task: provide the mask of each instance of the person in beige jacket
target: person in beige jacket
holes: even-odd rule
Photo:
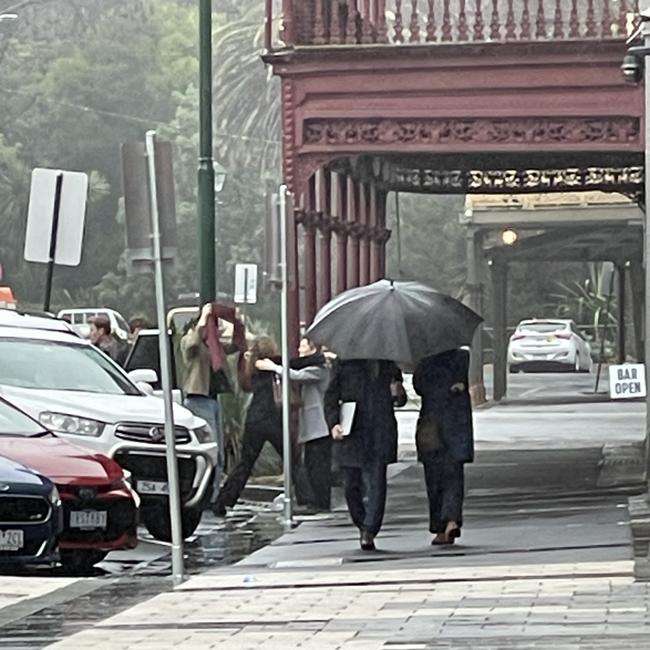
[[[218,394],[231,391],[230,381],[224,367],[213,371],[213,359],[208,343],[207,330],[210,319],[214,318],[212,303],[207,303],[202,308],[199,318],[189,326],[180,343],[181,354],[185,371],[183,384],[184,404],[193,414],[206,420],[212,431],[218,446],[218,462],[214,472],[213,503],[217,496],[223,476],[225,461],[225,440],[220,418]],[[230,354],[238,351],[238,347],[234,345],[223,346],[223,353]]]

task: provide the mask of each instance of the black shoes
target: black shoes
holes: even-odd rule
[[[367,551],[372,551],[376,550],[374,542],[374,535],[364,530],[360,530],[360,546],[362,550]]]
[[[217,502],[212,505],[211,509],[213,513],[214,513],[216,517],[222,517],[220,518],[226,517],[227,513],[227,509],[224,505],[217,501]]]

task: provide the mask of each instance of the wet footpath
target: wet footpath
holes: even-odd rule
[[[391,467],[389,499],[385,523],[374,553],[359,551],[356,530],[349,525],[344,508],[338,507],[330,516],[312,518],[234,565],[209,567],[174,590],[157,586],[158,594],[140,593],[134,602],[121,602],[115,612],[87,619],[82,630],[72,619],[54,621],[59,630],[69,625],[64,634],[53,633],[41,611],[43,635],[39,644],[21,644],[14,625],[12,638],[2,627],[1,648],[20,648],[141,650],[175,648],[315,648],[422,650],[430,648],[530,649],[620,649],[650,647],[648,584],[635,580],[627,498],[643,488],[624,471],[621,480],[603,479],[603,449],[595,448],[505,451],[483,449],[468,473],[468,494],[464,535],[453,548],[430,547],[422,471],[407,452],[402,463]],[[91,594],[86,595],[88,612],[112,601],[108,594],[99,600]],[[117,598],[129,600],[128,584],[119,588]]]
[[[586,398],[571,404],[516,404],[475,413],[478,450],[476,463],[468,468],[464,534],[452,548],[431,547],[427,525],[427,506],[421,467],[415,461],[413,427],[416,411],[400,413],[400,463],[391,467],[385,523],[373,552],[361,552],[356,531],[349,523],[339,490],[332,514],[303,519],[296,528],[283,534],[272,508],[259,504],[237,508],[225,521],[205,516],[196,538],[186,547],[189,579],[175,590],[170,584],[168,547],[156,547],[145,537],[136,556],[114,556],[91,578],[76,579],[46,573],[0,578],[0,650],[80,650],[151,650],[211,648],[428,650],[436,648],[495,650],[613,650],[650,648],[649,584],[634,576],[650,575],[647,557],[650,538],[650,505],[638,495],[646,491],[642,476],[643,405],[616,406]]]

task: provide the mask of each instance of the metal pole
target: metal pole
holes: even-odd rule
[[[159,343],[161,378],[163,393],[165,422],[164,426],[168,482],[172,545],[172,571],[174,584],[179,585],[184,579],[183,538],[182,532],[178,469],[176,454],[171,378],[170,345],[166,321],[162,261],[162,250],[157,194],[155,155],[155,131],[147,131],[145,147],[148,169],[152,241],[156,303],[159,334]]]
[[[292,491],[291,471],[292,457],[292,444],[290,432],[290,396],[289,373],[289,320],[288,309],[289,305],[288,294],[289,288],[287,242],[287,208],[288,190],[286,185],[281,185],[279,195],[280,229],[280,262],[282,283],[281,300],[281,344],[282,366],[282,411],[283,445],[284,496],[283,511],[285,528],[292,528],[292,505],[291,501]]]
[[[215,198],[213,154],[212,104],[212,0],[199,0],[199,90],[200,148],[198,163],[198,225],[200,256],[200,295],[202,304],[216,300],[215,210]]]
[[[44,305],[44,311],[49,313],[51,302],[51,297],[53,277],[57,245],[59,220],[63,180],[63,172],[59,172],[56,177],[55,194],[52,225],[50,238],[49,257],[46,274],[46,279]]]
[[[617,303],[617,320],[618,324],[617,333],[617,362],[621,364],[625,363],[627,356],[626,344],[627,340],[626,315],[626,280],[627,266],[624,262],[617,265],[617,294],[618,298]]]
[[[648,220],[650,205],[650,70],[648,57],[644,56],[644,82],[645,108],[644,113],[645,135],[645,200],[644,245],[645,283],[644,318],[644,335],[646,382],[649,378],[650,354],[650,229]],[[646,432],[645,443],[646,465],[646,477],[648,477],[650,468],[650,391],[648,391],[646,399]],[[643,18],[642,27],[642,32],[644,39],[644,44],[646,48],[650,47],[650,21]],[[649,2],[645,1],[639,9],[647,10]]]

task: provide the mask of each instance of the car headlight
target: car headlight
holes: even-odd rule
[[[197,438],[199,443],[208,443],[214,441],[214,437],[211,429],[209,425],[205,425],[194,429],[194,433]]]
[[[52,505],[56,507],[60,506],[61,503],[60,494],[56,486],[53,486],[52,490],[49,495],[49,500]]]
[[[39,417],[40,422],[47,428],[56,433],[71,434],[90,437],[99,437],[103,432],[105,424],[95,420],[64,414],[48,412],[42,412]]]

